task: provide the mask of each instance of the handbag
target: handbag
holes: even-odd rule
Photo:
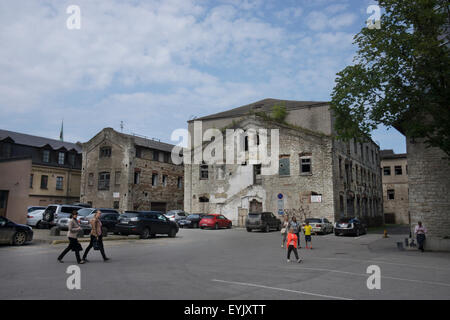
[[[101,246],[101,245],[97,238],[94,238],[93,243],[93,249],[96,250],[100,250]]]
[[[286,228],[282,228],[281,230],[281,234],[285,234],[286,232]]]

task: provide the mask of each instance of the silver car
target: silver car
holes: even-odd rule
[[[43,214],[45,210],[43,209],[39,210],[36,210],[32,211],[27,214],[27,225],[40,229],[42,226],[42,224]]]
[[[61,222],[63,227],[64,223],[69,220],[68,219],[73,211],[76,211],[83,208],[79,206],[67,205],[52,204],[54,205],[48,205],[43,214],[42,225],[51,227],[57,225],[58,225],[59,219],[67,218]],[[64,227],[67,228],[67,223]]]
[[[186,219],[187,215],[183,210],[170,210],[164,215],[171,221],[173,221],[178,222],[179,220]]]

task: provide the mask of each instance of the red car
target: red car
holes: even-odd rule
[[[212,228],[216,229],[223,228],[231,228],[232,226],[232,221],[227,219],[226,217],[220,214],[208,214],[201,219],[199,224],[201,229],[208,228]]]

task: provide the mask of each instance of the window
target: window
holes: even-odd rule
[[[108,172],[101,172],[100,174],[99,172],[98,190],[109,190],[110,180],[110,173]]]
[[[219,180],[224,180],[225,176],[225,165],[218,165],[216,168],[217,173],[216,175],[216,179]]]
[[[12,147],[11,143],[6,142],[6,143],[3,144],[2,148],[1,152],[2,150],[2,157],[6,158],[10,158],[11,156]]]
[[[88,176],[88,186],[93,186],[94,184],[94,175],[93,173],[89,173]]]
[[[112,157],[111,156],[111,147],[104,147],[100,148],[100,158]]]
[[[73,153],[69,154],[68,159],[70,165],[73,166],[75,165],[75,154],[71,154]]]
[[[115,185],[120,185],[121,171],[116,171],[115,174]]]
[[[153,160],[155,161],[159,161],[159,152],[155,150],[153,152]]]
[[[199,202],[204,203],[209,202],[209,198],[205,197],[206,196],[203,196],[199,197]]]
[[[119,201],[114,201],[113,204],[113,208],[115,209],[119,209]]]
[[[56,190],[63,190],[63,177],[59,176],[56,179]]]
[[[385,176],[387,176],[391,175],[391,167],[383,167],[383,171]]]
[[[168,153],[164,153],[164,161],[165,163],[169,163],[170,161],[170,155],[172,154]]]
[[[58,164],[63,165],[65,164],[65,153],[63,152],[59,152],[58,155]]]
[[[30,186],[28,187],[33,188],[33,182],[34,174],[31,174],[30,177]]]
[[[394,167],[395,171],[395,175],[402,175],[402,166],[396,166]]]
[[[152,176],[152,186],[158,186],[159,175],[157,173],[153,173]]]
[[[395,191],[392,189],[388,189],[387,192],[387,196],[388,200],[394,200],[395,198]]]
[[[134,173],[134,184],[139,184],[140,180],[140,173],[141,172],[137,171],[135,172]]]
[[[167,175],[163,175],[162,178],[162,184],[165,188],[167,185],[168,176]]]
[[[312,172],[311,161],[311,157],[300,157],[300,173],[303,174],[311,174]]]
[[[49,163],[50,161],[50,151],[48,150],[43,150],[42,157],[42,161],[46,163]]]
[[[177,184],[179,189],[182,189],[183,186],[182,177],[178,177],[178,179]]]
[[[280,156],[279,163],[279,175],[282,176],[289,176],[290,174],[290,157],[288,156]]]
[[[136,156],[137,158],[141,158],[142,156],[142,149],[138,147],[136,147]]]
[[[42,175],[41,178],[41,184],[40,188],[43,189],[47,189],[48,181],[48,176],[46,175]]]
[[[258,165],[253,165],[254,175],[254,184],[261,184],[262,182],[261,172],[262,170],[262,165],[260,164],[256,164]]]
[[[205,179],[206,181],[209,177],[208,172],[208,165],[202,164],[204,165],[200,165],[200,179]]]

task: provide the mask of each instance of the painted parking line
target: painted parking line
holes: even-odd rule
[[[290,269],[300,269],[318,271],[343,274],[352,275],[363,277],[368,277],[368,274],[364,274],[344,271],[340,270],[328,269],[319,268],[303,267],[289,267],[287,266],[283,268]],[[381,279],[387,279],[408,282],[412,282],[424,284],[428,284],[434,286],[439,286],[450,287],[450,284],[441,282],[437,282],[422,280],[413,279],[409,279],[393,277],[385,276],[381,276]]]
[[[282,288],[266,286],[264,285],[255,284],[239,282],[220,280],[216,279],[212,279],[213,282],[217,282],[236,285],[252,287],[267,289],[286,292],[297,293],[302,295],[306,295],[325,298],[329,299],[346,300],[353,300],[353,299],[342,297],[326,295],[308,292],[294,290]]]

